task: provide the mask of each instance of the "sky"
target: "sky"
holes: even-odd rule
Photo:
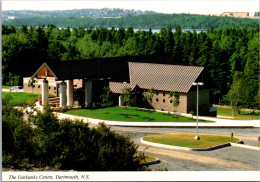
[[[69,0],[47,0],[43,1],[39,0],[2,0],[2,10],[62,10],[75,9],[96,8],[94,9],[109,8],[131,9],[140,10],[150,10],[162,13],[180,13],[203,14],[216,14],[230,11],[235,12],[254,12],[259,11],[259,0],[159,0],[104,0],[75,0],[77,1]]]

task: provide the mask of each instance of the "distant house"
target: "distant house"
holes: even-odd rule
[[[34,88],[28,87],[29,78],[24,78],[24,91],[29,92],[42,94],[42,104],[48,102],[48,95],[51,94],[59,98],[59,106],[72,106],[77,101],[87,105],[92,105],[96,106],[100,101],[100,96],[103,91],[103,86],[108,85],[113,94],[114,104],[122,106],[124,105],[122,98],[123,88],[130,88],[135,99],[134,106],[139,107],[149,107],[148,103],[144,102],[142,93],[151,88],[155,90],[152,107],[157,110],[173,111],[173,106],[169,97],[170,91],[180,92],[180,103],[176,110],[182,113],[196,112],[196,87],[192,86],[192,82],[205,82],[204,75],[204,68],[202,67],[165,64],[158,64],[154,62],[138,62],[138,60],[120,60],[116,58],[110,59],[101,59],[87,60],[69,61],[45,63],[32,75],[37,81]],[[200,89],[199,110],[201,114],[209,114],[210,104],[210,90],[203,86]]]
[[[221,15],[225,16],[236,17],[249,17],[249,14],[251,13],[247,12],[225,12]]]

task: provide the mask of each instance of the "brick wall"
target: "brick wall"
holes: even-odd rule
[[[173,105],[170,100],[174,99],[173,98],[169,98],[170,94],[170,92],[166,92],[158,91],[154,94],[153,101],[153,108],[157,110],[173,111],[174,110]],[[184,113],[187,113],[187,94],[182,94],[181,92],[180,97],[180,102],[179,106],[174,109],[178,112]]]

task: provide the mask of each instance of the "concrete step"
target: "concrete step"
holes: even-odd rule
[[[55,97],[53,98],[49,98],[48,101],[53,101],[60,100],[60,98],[59,97]]]

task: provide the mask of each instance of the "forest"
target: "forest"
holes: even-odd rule
[[[79,18],[81,17],[98,18],[119,17],[131,15],[134,16],[145,14],[154,14],[157,12],[151,11],[145,11],[130,9],[109,8],[95,9],[90,8],[88,9],[84,9],[64,10],[48,10],[50,11],[44,10],[3,10],[2,15],[3,19],[6,20],[10,17],[14,17],[18,19],[25,18],[31,18],[35,17],[40,18],[46,17],[53,18],[55,17],[64,18],[78,17]]]
[[[100,17],[96,18],[88,17],[78,17],[74,16],[68,17],[64,15],[66,17],[55,16],[50,18],[46,14],[46,17],[17,18],[13,20],[2,21],[4,25],[12,25],[18,27],[22,27],[22,25],[35,26],[52,24],[58,27],[82,27],[86,28],[95,27],[114,27],[118,28],[122,27],[127,28],[127,27],[140,28],[146,28],[161,29],[161,27],[166,27],[171,26],[172,28],[176,28],[180,26],[184,28],[209,29],[212,27],[216,28],[237,26],[242,27],[258,27],[259,22],[255,19],[244,18],[226,17],[221,17],[204,15],[186,14],[145,14],[136,16],[130,14],[130,15],[111,18],[106,17],[106,18]]]
[[[197,66],[204,66],[212,80],[214,103],[226,103],[238,107],[257,108],[259,105],[259,91],[258,87],[259,81],[259,28],[247,28],[229,27],[217,29],[211,27],[208,31],[199,33],[194,29],[191,31],[183,32],[181,27],[177,27],[175,32],[172,31],[172,27],[162,28],[159,33],[153,33],[151,28],[149,31],[140,31],[134,32],[133,27],[116,29],[100,27],[96,28],[91,27],[87,28],[59,28],[53,25],[43,26],[29,26],[23,25],[20,29],[13,26],[2,25],[2,81],[3,85],[10,85],[16,81],[22,83],[22,76],[30,77],[34,72],[43,62],[54,61],[75,61],[81,59],[86,59],[107,57],[160,55],[170,57],[173,64]]]

